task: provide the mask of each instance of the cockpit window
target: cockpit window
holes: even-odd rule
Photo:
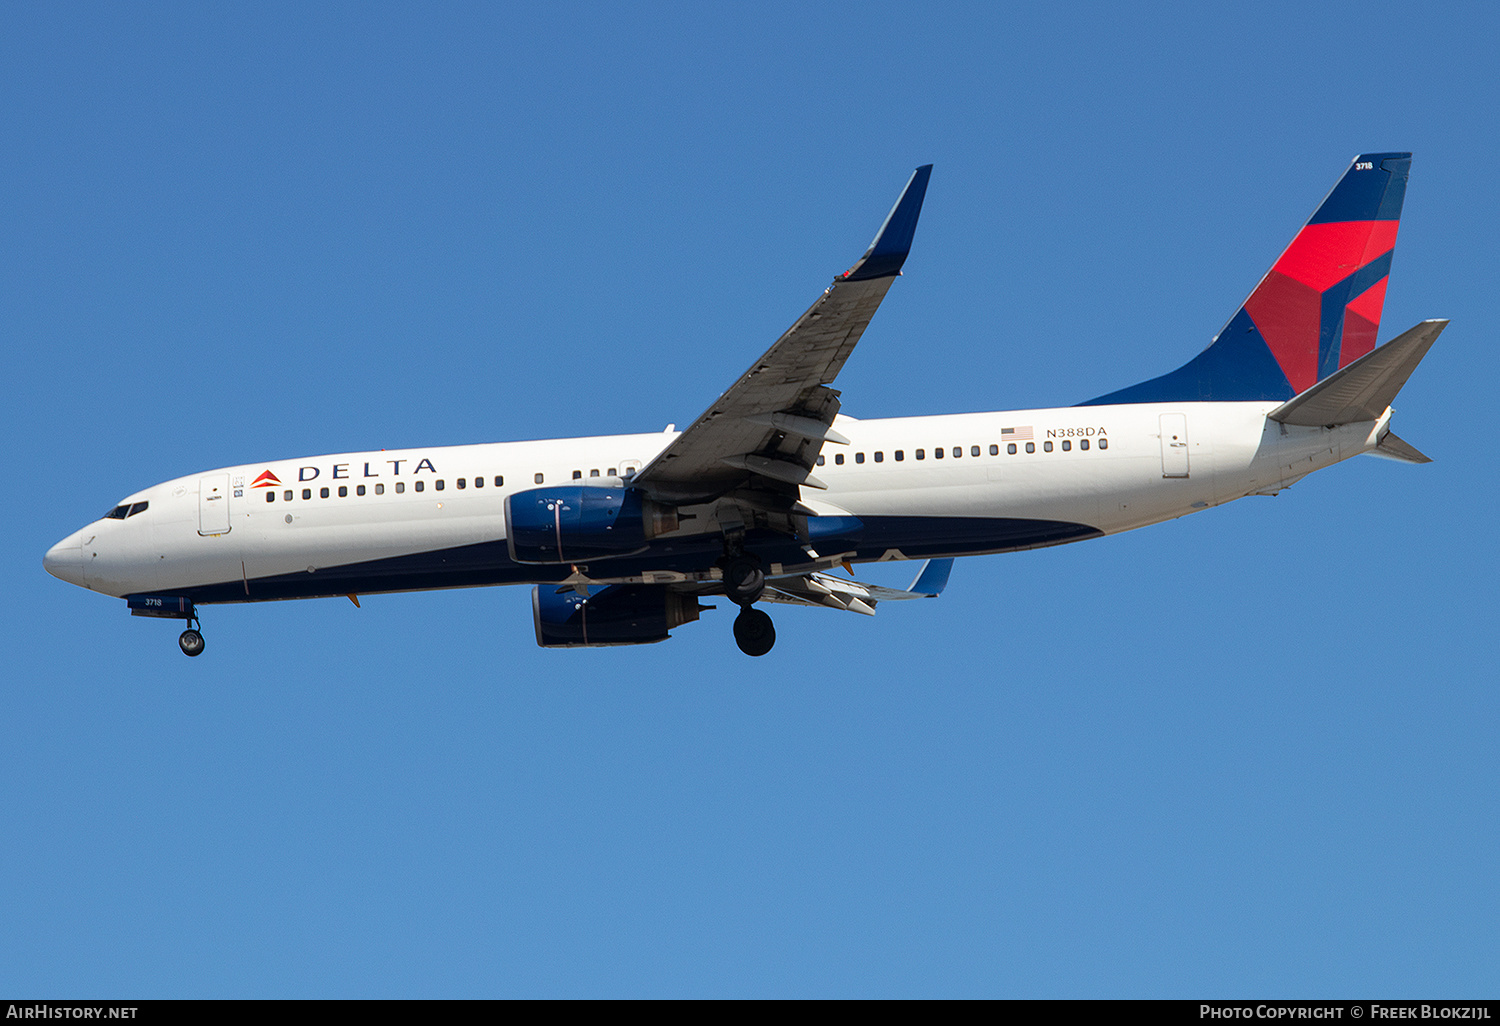
[[[132,504],[122,504],[115,507],[106,514],[104,519],[125,519],[147,510],[150,502],[139,502]]]

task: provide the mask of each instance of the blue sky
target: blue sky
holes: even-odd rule
[[[2,423],[12,453],[2,616],[10,667],[0,694],[0,993],[47,996],[976,995],[1023,996],[1494,996],[1500,971],[1497,799],[1494,397],[1496,14],[1489,4],[1262,4],[1231,11],[1204,4],[650,7],[53,5],[10,12],[0,49]],[[735,650],[722,608],[657,647],[557,652],[535,648],[526,588],[208,608],[202,659],[177,653],[176,630],[46,576],[44,550],[136,488],[212,466],[348,450],[648,430],[691,420],[862,251],[914,165],[936,164],[912,259],[838,382],[851,416],[883,416],[1070,404],[1176,367],[1207,343],[1358,151],[1415,151],[1381,339],[1429,316],[1454,320],[1397,403],[1397,431],[1437,460],[1424,468],[1361,458],[1315,475],[1275,499],[1251,499],[1132,534],[1038,552],[960,561],[945,596],[863,617],[783,608],[775,653],[754,661]]]

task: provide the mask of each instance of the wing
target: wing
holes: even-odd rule
[[[674,502],[707,501],[745,485],[787,496],[788,506],[796,502],[800,487],[824,488],[811,472],[823,442],[848,443],[830,428],[840,408],[838,392],[826,386],[836,378],[909,254],[931,169],[927,164],[916,170],[867,251],[853,267],[837,278],[814,303],[743,376],[633,479],[633,484],[661,500]]]
[[[928,560],[911,586],[904,591],[845,579],[819,572],[774,579],[768,582],[762,601],[800,605],[821,605],[874,616],[876,603],[882,601],[937,597],[946,587],[953,563],[952,558]]]

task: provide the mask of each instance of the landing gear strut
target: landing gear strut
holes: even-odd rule
[[[196,608],[189,605],[186,615],[182,617],[186,622],[186,628],[179,636],[179,645],[183,653],[190,657],[196,657],[204,651],[205,641],[201,632],[201,622],[198,618]]]

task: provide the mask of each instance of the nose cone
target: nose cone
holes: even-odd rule
[[[44,567],[48,573],[64,581],[82,587],[87,587],[85,578],[82,545],[82,537],[81,532],[70,536],[52,547],[44,556]]]

